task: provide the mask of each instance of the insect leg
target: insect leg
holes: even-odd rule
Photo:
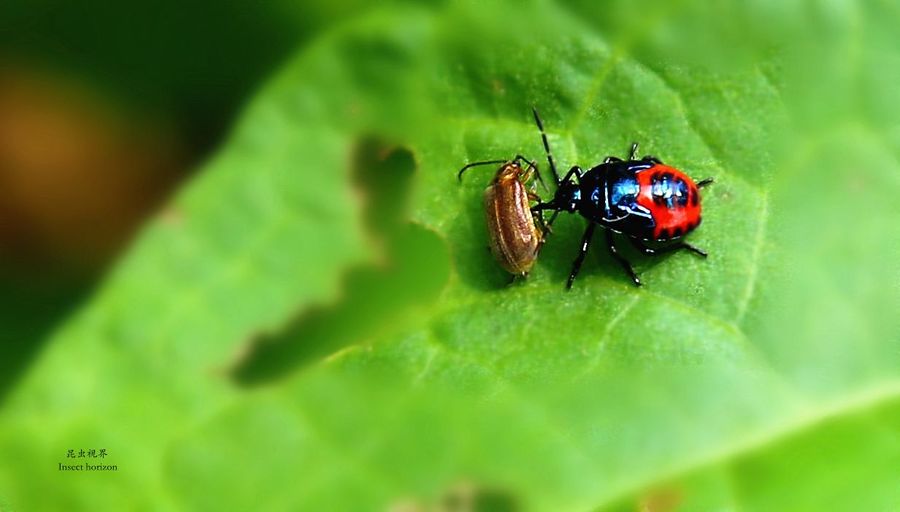
[[[561,211],[557,210],[551,215],[551,217],[549,221],[548,220],[547,226],[548,230],[555,220]]]
[[[687,250],[705,258],[709,255],[704,251],[686,242],[681,241],[656,248],[647,247],[641,240],[635,238],[629,237],[629,240],[636,249],[642,253],[650,256],[659,255],[679,250]]]
[[[549,191],[543,179],[538,167],[536,163],[526,158],[520,154],[517,154],[513,161],[522,161],[528,164],[527,171],[529,173],[526,179],[523,179],[523,181],[527,181],[530,177],[530,173],[533,172],[537,179],[540,183],[542,187],[545,191]]]
[[[538,210],[532,209],[531,211],[533,216],[536,218],[536,222],[542,233],[542,238],[541,243],[543,243],[543,236],[547,233],[552,233],[551,227],[545,222],[543,214],[543,210]],[[538,197],[537,200],[541,200]],[[555,218],[555,212],[553,218]]]
[[[548,210],[557,210],[556,206],[552,202],[548,203],[542,203],[544,202],[538,204],[531,207],[530,209],[533,214],[538,215],[543,211]]]
[[[584,171],[578,166],[573,166],[566,174],[563,179],[560,183],[566,182],[570,181],[573,175],[579,178],[579,181],[584,173]]]
[[[638,142],[633,142],[630,149],[629,156],[629,160],[635,160],[638,149]]]
[[[543,231],[548,231],[552,232],[549,226],[545,223],[544,219],[543,214],[544,209],[536,209],[533,206],[531,209],[532,214],[537,217],[538,224],[541,227]],[[542,204],[542,199],[537,194],[532,191],[527,191],[527,196],[530,201],[536,201],[539,205]],[[555,218],[557,212],[555,212],[552,218],[556,219]]]
[[[613,258],[618,261],[631,278],[635,285],[639,286],[643,285],[634,271],[631,264],[626,258],[619,254],[614,242],[612,231],[607,229],[606,232],[606,238],[608,250]]]
[[[550,210],[554,210],[554,211],[549,220],[545,222],[542,227],[548,232],[552,233],[552,225],[561,211],[552,203],[540,203],[530,208],[532,214],[536,216],[543,222],[543,211]]]
[[[714,183],[714,178],[710,177],[711,178],[704,179],[697,183],[697,187],[699,188],[703,188],[713,183]]]
[[[541,212],[545,210],[555,210],[549,221],[547,222],[545,227],[549,229],[559,214],[560,208],[556,206],[554,199],[549,202],[541,202],[531,208],[532,213],[536,215],[541,215]],[[560,184],[571,180],[573,176],[577,176],[580,179],[584,172],[579,166],[573,166],[568,172],[560,183]]]
[[[566,285],[566,289],[570,289],[576,277],[579,272],[589,248],[596,227],[596,223],[589,223],[589,224],[584,233],[579,252],[574,262]]]

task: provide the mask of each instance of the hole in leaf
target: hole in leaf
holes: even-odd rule
[[[409,185],[415,166],[412,154],[407,150],[389,146],[375,140],[367,140],[359,144],[354,161],[354,181],[364,197],[365,225],[373,242],[380,246],[382,257],[378,263],[350,271],[346,278],[343,297],[338,303],[306,310],[279,332],[263,334],[252,340],[247,353],[232,372],[233,378],[242,385],[252,386],[274,380],[350,345],[366,341],[386,330],[395,328],[409,318],[412,309],[435,300],[449,277],[450,264],[447,248],[438,235],[420,226],[405,221]]]

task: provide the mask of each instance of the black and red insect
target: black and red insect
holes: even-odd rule
[[[621,254],[616,246],[614,234],[623,234],[642,254],[655,255],[684,249],[706,258],[707,253],[679,239],[694,230],[701,222],[701,199],[699,190],[713,181],[709,178],[696,183],[684,173],[663,163],[660,159],[649,155],[636,159],[638,144],[633,142],[627,161],[611,156],[586,172],[574,165],[563,178],[559,177],[537,109],[532,112],[540,132],[550,168],[557,183],[557,189],[552,200],[535,205],[531,210],[537,214],[547,210],[555,211],[546,225],[551,225],[559,212],[578,213],[589,221],[581,241],[580,250],[573,264],[567,283],[569,289],[581,267],[597,226],[605,228],[607,247],[612,257],[619,262],[636,285],[642,284],[629,261]],[[652,248],[643,242],[656,242]]]

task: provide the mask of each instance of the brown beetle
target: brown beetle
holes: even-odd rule
[[[493,160],[470,163],[460,170],[458,176],[459,180],[467,169],[478,165],[502,164],[491,183],[485,190],[483,198],[491,251],[502,267],[512,274],[526,277],[535,262],[539,251],[544,241],[543,221],[539,216],[537,224],[530,208],[530,201],[542,201],[532,190],[528,189],[526,185],[532,176],[536,176],[543,186],[543,181],[535,164],[518,154],[513,160]],[[528,163],[524,169],[520,162]]]

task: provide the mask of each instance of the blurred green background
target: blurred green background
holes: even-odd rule
[[[900,7],[894,2],[470,2],[134,3],[118,6],[45,0],[0,5],[0,510],[377,510],[404,511],[529,510],[900,510],[900,159]],[[598,244],[570,293],[563,286],[585,221],[564,214],[528,280],[511,285],[487,250],[480,196],[493,171],[472,172],[460,186],[454,174],[466,162],[525,154],[542,162],[542,148],[529,111],[539,107],[559,166],[591,166],[610,154],[622,156],[631,141],[696,178],[716,177],[704,197],[704,224],[690,238],[712,254],[707,262],[681,253],[653,260],[629,253],[647,286],[636,290]],[[81,450],[104,449],[116,471],[61,472],[58,465],[102,462],[66,455]]]

